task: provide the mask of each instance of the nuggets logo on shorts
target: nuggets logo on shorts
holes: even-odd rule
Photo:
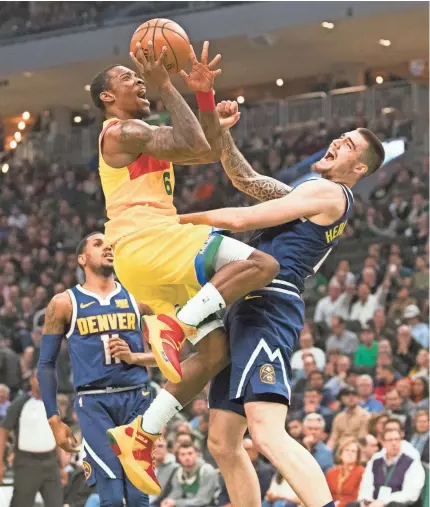
[[[125,309],[129,308],[129,304],[127,299],[117,299],[116,301],[115,299],[116,307],[123,309]]]
[[[260,379],[263,383],[270,384],[275,384],[276,380],[276,374],[274,368],[271,364],[266,364],[260,367]]]
[[[92,467],[90,463],[84,460],[83,463],[83,467],[85,479],[88,481],[92,473]]]

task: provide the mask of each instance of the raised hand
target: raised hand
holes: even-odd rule
[[[155,61],[154,49],[152,41],[148,41],[146,55],[144,50],[139,42],[136,45],[136,54],[130,52],[130,56],[136,67],[137,71],[149,86],[160,88],[170,82],[170,77],[165,66],[167,55],[167,47],[163,46],[162,50],[158,59]]]
[[[229,129],[235,125],[239,120],[241,114],[238,109],[238,103],[235,101],[223,101],[218,103],[216,108],[219,117],[220,123],[222,129]]]
[[[221,59],[221,55],[217,54],[209,64],[208,61],[209,41],[204,41],[200,63],[197,59],[193,47],[190,45],[190,59],[192,64],[192,68],[189,75],[182,69],[180,73],[181,77],[183,78],[189,89],[195,92],[208,92],[212,90],[215,78],[221,74],[221,69],[213,70],[216,65],[218,64]]]

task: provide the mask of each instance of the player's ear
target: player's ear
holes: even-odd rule
[[[368,171],[368,167],[366,163],[361,162],[354,168],[354,172],[360,176],[360,178],[361,178],[367,175]]]
[[[114,102],[115,98],[114,94],[108,91],[104,91],[100,93],[100,98],[104,103],[111,104]]]

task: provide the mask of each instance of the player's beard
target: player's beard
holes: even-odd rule
[[[112,265],[101,265],[94,269],[95,274],[104,278],[108,278],[112,276],[114,273],[114,266]]]

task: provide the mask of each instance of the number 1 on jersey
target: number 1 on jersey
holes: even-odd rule
[[[109,348],[109,340],[112,338],[119,338],[119,334],[108,335],[110,334],[104,334],[100,336],[104,348],[105,362],[106,365],[119,364],[122,362],[119,358],[113,358],[110,353]]]

